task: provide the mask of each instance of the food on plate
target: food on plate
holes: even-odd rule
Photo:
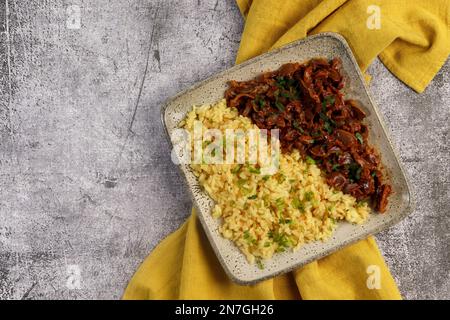
[[[255,163],[225,163],[213,164],[202,162],[190,165],[200,184],[215,202],[212,213],[215,218],[221,219],[220,233],[226,238],[232,240],[251,263],[255,262],[259,267],[263,268],[263,260],[272,257],[274,253],[297,249],[306,243],[318,240],[328,240],[337,226],[337,221],[345,221],[358,224],[364,222],[368,216],[370,210],[366,202],[361,202],[351,195],[347,194],[328,184],[320,169],[312,159],[302,160],[302,153],[293,147],[291,151],[279,154],[279,169],[272,174],[266,175],[261,172],[265,165],[259,157]],[[209,129],[217,129],[222,132],[228,129],[247,131],[251,130],[260,131],[257,125],[253,123],[250,118],[239,114],[238,109],[228,107],[224,99],[213,105],[206,105],[195,107],[180,124],[193,138],[190,142],[193,149],[196,142],[194,128],[197,122],[201,123],[203,132]],[[212,138],[202,137],[201,145],[205,149],[216,141]],[[246,147],[245,151],[248,155],[250,148]],[[226,153],[228,149],[223,147],[222,152]],[[245,136],[247,147],[249,136]]]
[[[228,107],[239,110],[239,114],[248,118],[261,129],[279,129],[282,152],[288,154],[294,150],[298,152],[303,160],[314,162],[324,173],[328,185],[356,198],[358,201],[371,200],[376,210],[385,213],[392,190],[390,185],[385,183],[381,169],[380,156],[368,142],[369,130],[363,121],[366,116],[364,109],[357,101],[345,98],[342,92],[344,81],[341,71],[341,61],[336,58],[330,61],[318,58],[304,63],[289,63],[282,66],[276,71],[264,73],[250,81],[230,81],[225,96]]]

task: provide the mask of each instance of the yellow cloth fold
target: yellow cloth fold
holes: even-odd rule
[[[342,34],[348,41],[362,70],[366,68],[378,54],[385,65],[400,79],[418,92],[422,92],[445,61],[450,51],[449,30],[450,2],[446,0],[415,1],[411,0],[245,0],[236,0],[246,22],[237,59],[238,63],[267,51],[311,34],[332,31]],[[372,237],[352,245],[295,271],[251,286],[239,286],[228,279],[214,254],[194,212],[183,226],[160,243],[140,267],[130,282],[124,294],[123,299],[345,299],[401,299],[399,291]],[[367,28],[368,16],[376,22],[374,6],[378,6],[380,14],[380,29]]]
[[[293,272],[250,286],[244,286],[238,285],[229,280],[219,263],[206,237],[194,210],[192,215],[183,226],[160,243],[139,268],[128,285],[123,297],[125,299],[216,299],[220,300],[233,299],[393,299],[401,298],[395,283],[372,237],[345,248],[340,251]],[[370,276],[375,277],[379,275],[380,290],[375,288],[370,289],[367,283]],[[375,271],[367,268],[374,265]]]
[[[405,83],[418,92],[422,92],[445,62],[450,52],[450,1],[445,0],[314,0],[236,0],[246,20],[237,59],[239,63],[274,48],[279,47],[308,35],[331,31],[339,33],[346,38],[362,70],[365,71],[375,57],[379,56],[386,67]]]

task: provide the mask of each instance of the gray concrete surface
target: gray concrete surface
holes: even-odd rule
[[[176,167],[170,162],[169,149],[160,121],[159,110],[166,98],[196,82],[233,65],[243,26],[243,21],[233,1],[179,0],[162,1],[138,0],[89,0],[39,1],[0,0],[0,299],[100,299],[119,298],[127,282],[140,263],[159,241],[179,226],[189,214],[190,200]],[[448,61],[424,94],[417,95],[391,75],[378,60],[369,68],[373,76],[372,91],[384,115],[412,182],[417,199],[417,210],[399,225],[377,236],[378,241],[405,298],[450,299],[449,198],[449,133],[450,65]],[[71,5],[79,5],[81,24],[77,29],[76,10],[66,9]],[[78,271],[81,281],[76,281]]]

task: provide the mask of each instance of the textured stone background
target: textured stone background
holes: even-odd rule
[[[169,159],[169,150],[160,120],[160,106],[170,96],[196,82],[233,65],[243,25],[243,21],[233,1],[179,0],[160,1],[140,0],[89,0],[39,1],[1,0],[0,11],[0,299],[81,298],[119,298],[128,280],[143,259],[159,241],[179,226],[189,214],[190,202],[178,171]],[[410,176],[417,199],[417,210],[399,225],[377,236],[378,241],[405,298],[450,299],[449,198],[449,133],[450,65],[448,61],[424,94],[417,95],[391,75],[378,60],[369,68],[373,77],[372,92],[385,117],[402,160]],[[82,278],[81,289],[71,290],[66,286],[70,264],[79,266]],[[81,10],[81,29],[71,29],[67,7],[76,4]]]

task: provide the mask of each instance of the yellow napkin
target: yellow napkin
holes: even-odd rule
[[[446,0],[287,0],[237,0],[240,9],[246,19],[246,22],[237,59],[239,63],[269,50],[310,35],[328,31],[340,33],[346,38],[362,70],[365,71],[372,61],[378,55],[387,68],[405,83],[418,92],[422,92],[445,62],[450,52],[450,1]]]
[[[122,298],[127,299],[301,299],[401,299],[400,295],[373,238],[366,239],[343,249],[338,252],[295,271],[251,286],[240,286],[230,281],[224,272],[211,248],[194,211],[191,216],[181,228],[161,242],[140,267],[130,282]],[[379,279],[379,289],[376,288]]]
[[[423,90],[445,61],[449,53],[449,0],[430,0],[426,1],[364,0],[237,0],[240,10],[247,19],[237,59],[238,63],[271,49],[311,34],[327,31],[339,32],[346,38],[356,56],[360,66],[364,71],[377,54],[394,74],[418,92]],[[194,211],[192,215],[180,229],[162,241],[140,267],[130,282],[124,294],[123,299],[345,299],[401,299],[400,294],[378,249],[374,239],[370,237],[293,272],[250,286],[242,286],[235,284],[228,279],[212,250]],[[381,15],[377,22],[377,9]],[[370,22],[367,28],[367,18]]]

